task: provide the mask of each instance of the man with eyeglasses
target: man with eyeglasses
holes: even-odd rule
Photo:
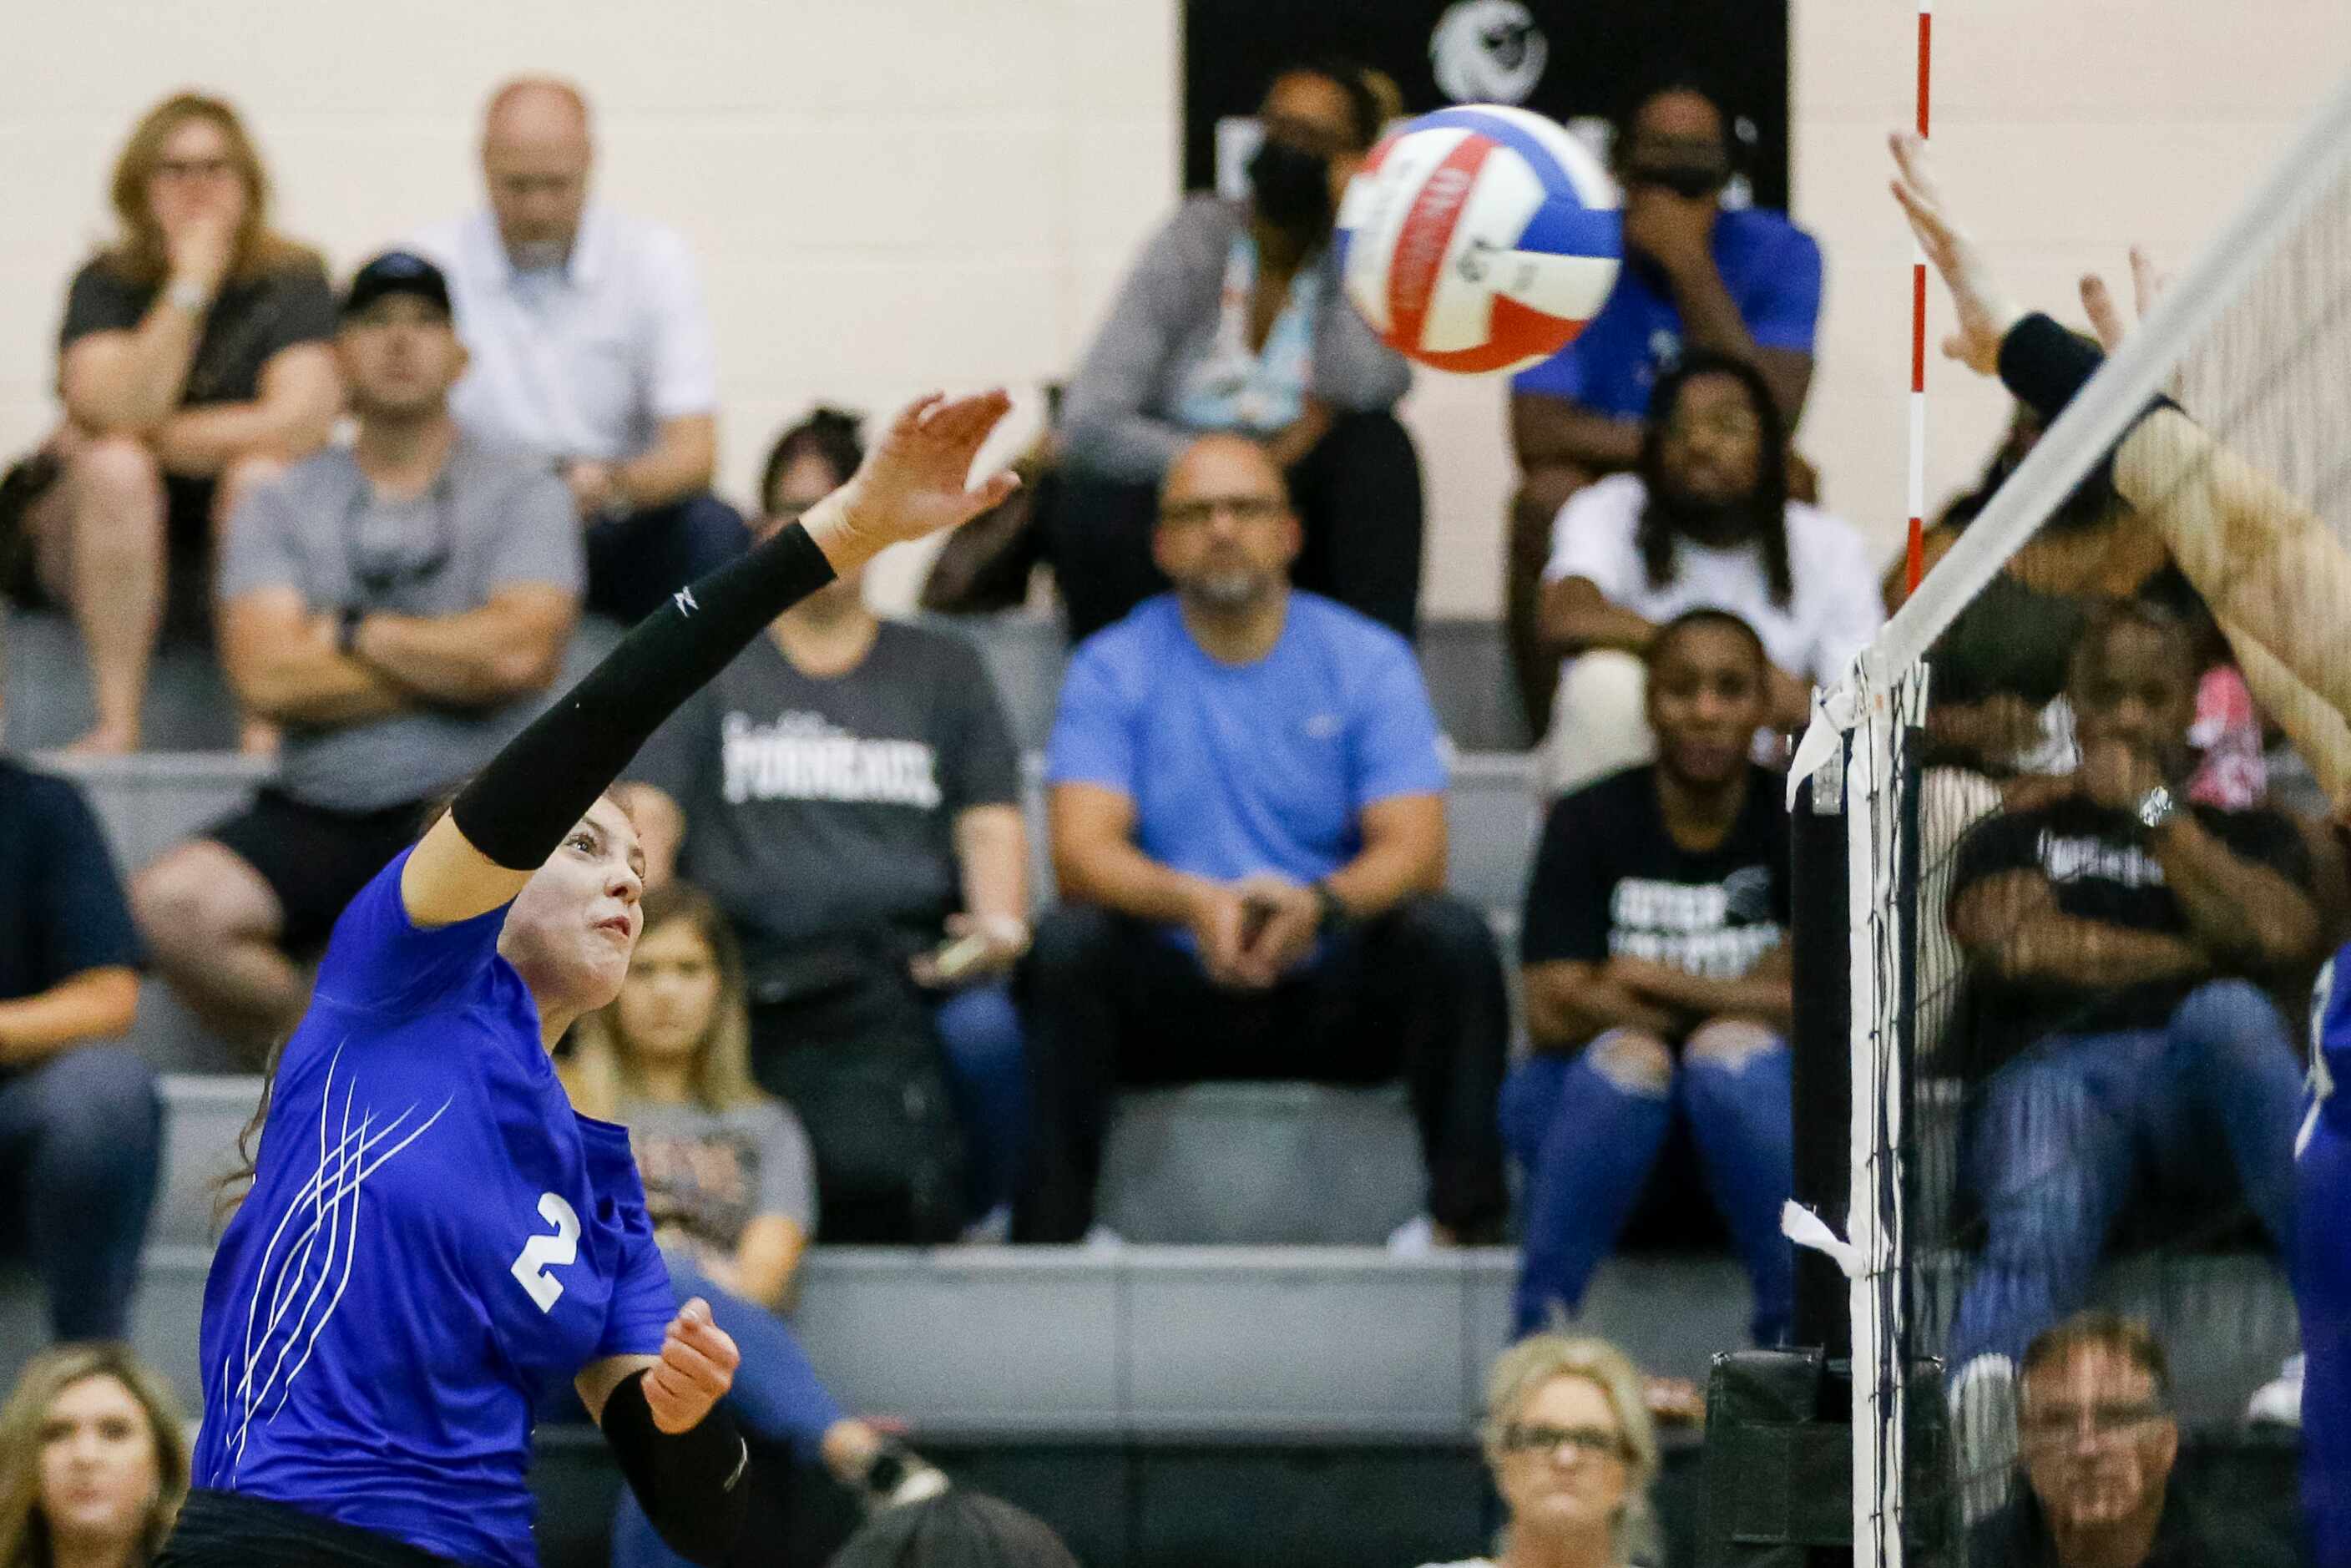
[[[1971,1531],[1970,1562],[1976,1568],[2269,1568],[2296,1560],[2282,1534],[2246,1520],[2229,1526],[2179,1495],[2171,1483],[2180,1441],[2166,1354],[2143,1323],[2107,1312],[2081,1312],[2038,1335],[2024,1355],[2020,1393],[2021,1463],[2027,1488]]]
[[[1410,646],[1366,617],[1289,584],[1301,534],[1276,461],[1254,440],[1221,434],[1196,440],[1168,470],[1152,548],[1174,588],[1082,643],[1070,665],[1049,755],[1051,841],[1063,902],[1037,930],[1028,977],[1034,1138],[1029,1189],[1016,1213],[1016,1237],[1071,1242],[1087,1235],[1109,1102],[1117,1087],[1227,1079],[1293,1079],[1368,1084],[1403,1077],[1410,1087],[1427,1166],[1429,1222],[1407,1231],[1441,1241],[1494,1235],[1506,1208],[1494,1104],[1507,1051],[1508,1012],[1498,951],[1479,913],[1444,894],[1446,767],[1434,715]]]
[[[390,251],[360,269],[341,303],[336,347],[358,432],[352,444],[324,449],[256,492],[235,516],[218,575],[224,669],[246,710],[284,726],[279,776],[250,806],[162,857],[134,881],[132,908],[162,973],[210,1030],[256,1057],[299,1017],[309,988],[300,959],[321,944],[350,897],[418,831],[423,809],[484,765],[537,711],[536,697],[557,675],[578,614],[583,575],[580,541],[563,486],[542,466],[461,433],[449,413],[448,393],[465,366],[442,273],[418,256]]]

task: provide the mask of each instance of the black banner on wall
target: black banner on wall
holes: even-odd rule
[[[1464,101],[1515,103],[1564,122],[1611,117],[1665,73],[1692,72],[1716,92],[1739,125],[1745,169],[1757,204],[1784,209],[1788,199],[1788,0],[1185,0],[1185,177],[1189,189],[1216,183],[1216,128],[1220,120],[1252,115],[1275,68],[1327,53],[1350,57],[1384,70],[1397,82],[1410,114]]]

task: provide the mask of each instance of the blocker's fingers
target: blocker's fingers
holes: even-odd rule
[[[2080,297],[2095,335],[2104,348],[2110,353],[2118,349],[2128,330],[2108,287],[2103,278],[2095,274],[2085,274],[2080,280]]]
[[[908,403],[893,420],[885,436],[886,441],[902,441],[913,439],[922,433],[927,417],[944,400],[944,393],[935,391],[923,393]]]
[[[2168,281],[2142,246],[2134,244],[2129,254],[2134,287],[2135,310],[2142,321],[2151,311]]]
[[[692,1391],[704,1397],[723,1394],[732,1384],[732,1368],[722,1368],[698,1350],[672,1342],[665,1345],[657,1369],[668,1387],[683,1392]],[[655,1375],[648,1374],[649,1381]]]
[[[1941,351],[1946,358],[1965,362],[1968,357],[1965,340],[1959,335],[1954,334],[1946,337],[1943,340]]]
[[[982,482],[973,493],[978,503],[975,512],[992,508],[1004,503],[1019,488],[1020,481],[1018,476],[1009,471],[1000,471]]]

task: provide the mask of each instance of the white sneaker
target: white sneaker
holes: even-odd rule
[[[2007,1503],[2018,1457],[2016,1370],[2010,1357],[1994,1353],[1976,1356],[1961,1367],[1949,1386],[1957,1474],[1964,1524],[1971,1527]]]
[[[1080,1244],[1086,1252],[1097,1254],[1113,1254],[1123,1251],[1127,1245],[1123,1237],[1107,1226],[1097,1221],[1087,1232]]]
[[[1423,1214],[1407,1220],[1392,1232],[1384,1245],[1391,1255],[1401,1258],[1426,1258],[1437,1249],[1434,1223],[1430,1216]]]
[[[999,1204],[967,1226],[959,1235],[960,1244],[970,1246],[1003,1246],[1008,1242],[1012,1215],[1009,1204]]]
[[[2249,1404],[2246,1419],[2252,1424],[2300,1428],[2305,1367],[2305,1356],[2299,1352],[2284,1360],[2280,1375],[2255,1391]]]

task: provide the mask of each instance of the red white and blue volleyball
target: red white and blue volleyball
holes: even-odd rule
[[[1623,234],[1614,183],[1586,144],[1541,115],[1509,107],[1467,104],[1424,115],[1394,130],[1374,149],[1344,193],[1337,223],[1343,288],[1357,309],[1390,347],[1423,365],[1464,374],[1510,372],[1540,362],[1571,342],[1606,298],[1619,270]]]

